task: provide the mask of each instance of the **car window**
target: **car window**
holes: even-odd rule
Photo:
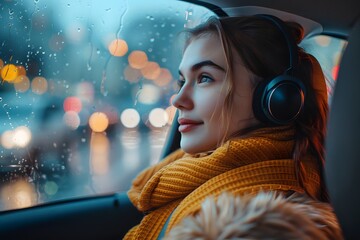
[[[119,191],[127,191],[134,177],[143,169],[158,161],[167,132],[172,123],[175,111],[170,101],[178,89],[176,81],[182,46],[178,42],[178,33],[197,24],[213,14],[207,9],[180,1],[121,1],[117,0],[99,1],[59,1],[41,0],[25,1],[5,0],[0,3],[0,68],[1,74],[0,97],[0,210],[16,209],[56,200]],[[328,79],[329,92],[333,89],[337,68],[345,43],[334,38],[321,36],[305,40],[303,46],[319,58]]]
[[[42,0],[24,1],[6,0],[0,2],[0,66],[1,70],[0,103],[0,210],[20,208],[60,199],[127,190],[133,178],[144,168],[158,161],[167,131],[172,122],[175,111],[170,99],[177,91],[176,79],[182,49],[176,41],[179,32],[197,24],[212,14],[207,9],[180,1],[121,1],[117,0],[99,1],[49,1]]]
[[[332,95],[335,88],[336,81],[338,74],[340,61],[347,44],[347,41],[342,39],[325,35],[318,35],[311,37],[307,38],[302,41],[301,45],[305,50],[313,55],[320,63],[325,76],[327,86],[328,94],[329,104],[331,104]]]

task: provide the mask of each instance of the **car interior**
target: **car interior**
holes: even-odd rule
[[[292,20],[301,24],[304,28],[307,37],[314,36],[320,34],[338,38],[347,41],[346,48],[341,60],[334,92],[332,97],[326,144],[326,178],[332,204],[346,239],[360,239],[360,233],[356,228],[360,223],[360,208],[357,204],[360,191],[357,185],[360,181],[360,175],[356,172],[360,165],[360,150],[358,142],[360,134],[360,108],[356,106],[360,101],[360,96],[357,92],[360,86],[358,71],[360,56],[360,2],[353,0],[336,0],[328,1],[324,0],[312,1],[308,0],[294,1],[275,0],[271,1],[261,0],[183,0],[189,3],[205,7],[219,17],[261,14],[269,14],[274,15],[284,20]],[[60,200],[20,209],[16,209],[0,212],[0,239],[122,239],[128,230],[140,222],[143,215],[132,205],[124,191],[102,195]],[[159,159],[161,159],[179,148],[180,136],[177,123],[175,120],[169,130]]]

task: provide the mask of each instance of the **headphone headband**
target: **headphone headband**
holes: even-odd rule
[[[279,18],[278,17],[266,14],[258,14],[257,17],[265,19],[270,21],[279,29],[282,34],[285,40],[288,47],[289,53],[289,67],[286,71],[286,73],[290,74],[293,68],[294,69],[298,64],[298,60],[297,45],[294,38],[291,35],[285,23]]]

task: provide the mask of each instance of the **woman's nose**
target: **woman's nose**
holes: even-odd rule
[[[183,109],[189,110],[193,108],[194,106],[194,104],[191,96],[191,92],[192,90],[188,88],[188,87],[184,85],[180,90],[176,96],[174,98],[172,102],[173,106],[181,110],[185,110]]]

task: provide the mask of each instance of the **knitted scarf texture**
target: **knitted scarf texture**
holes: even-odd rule
[[[185,153],[181,150],[176,151],[159,163],[145,170],[134,180],[132,188],[128,191],[128,195],[133,204],[141,211],[146,213],[140,224],[131,229],[124,239],[156,239],[159,234],[169,215],[173,212],[167,228],[167,232],[185,217],[198,211],[205,198],[211,195],[217,197],[223,192],[229,192],[235,194],[252,194],[263,190],[282,191],[293,191],[301,193],[306,192],[315,198],[319,195],[320,183],[319,170],[313,158],[307,156],[302,160],[301,168],[306,180],[301,186],[296,176],[295,164],[292,158],[294,129],[286,127],[279,127],[256,130],[251,136],[230,140],[212,152],[203,154],[191,155]]]

